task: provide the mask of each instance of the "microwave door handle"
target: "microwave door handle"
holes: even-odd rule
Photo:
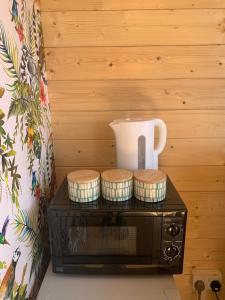
[[[149,217],[156,217],[160,216],[160,217],[164,215],[164,212],[162,211],[144,211],[136,212],[130,211],[128,212],[124,212],[121,214],[125,217],[138,217],[142,216]]]

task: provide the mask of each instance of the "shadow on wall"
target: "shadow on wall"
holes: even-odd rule
[[[109,86],[104,89],[104,93],[105,97],[104,98],[106,103],[108,103],[108,110],[123,111],[126,117],[130,117],[125,114],[129,114],[125,111],[146,111],[157,110],[157,102],[148,95],[143,94],[143,88],[138,85],[134,82],[132,86],[127,84],[123,86],[120,82],[119,86],[115,84],[111,81]],[[134,114],[140,114],[142,113],[134,112],[130,114]]]

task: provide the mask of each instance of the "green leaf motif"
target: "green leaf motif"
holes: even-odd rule
[[[11,138],[8,133],[7,136],[5,140],[5,146],[6,144],[8,148],[13,149],[13,144],[16,142],[12,139]]]
[[[6,269],[7,266],[5,261],[0,261],[0,270],[5,269]]]
[[[4,155],[7,157],[15,156],[16,155],[16,151],[12,150],[11,150]]]
[[[37,217],[35,213],[33,211],[29,212],[25,210],[19,210],[17,215],[16,215],[13,223],[15,232],[16,236],[17,234],[18,241],[23,242],[29,247],[31,248],[30,255],[32,262],[30,276],[31,277],[33,273],[37,271],[43,255],[43,251],[44,251],[41,243],[40,236],[39,232],[36,232],[37,224]]]
[[[10,104],[9,110],[8,113],[8,118],[10,118],[12,116],[17,116],[22,115],[27,111],[29,103],[28,100],[21,95],[18,95],[18,91],[17,93],[13,94],[13,98]]]
[[[5,136],[6,132],[5,131],[1,126],[0,128],[0,136]]]
[[[1,145],[1,149],[4,153],[7,149],[8,148],[4,145]]]
[[[4,63],[11,65],[7,67],[5,67],[5,71],[8,76],[12,78],[18,78],[19,76],[19,56],[17,46],[14,41],[15,40],[10,40],[7,36],[5,29],[2,23],[0,23],[0,57]]]
[[[28,213],[27,211],[23,210],[19,210],[18,214],[15,217],[14,221],[14,225],[15,233],[17,234],[19,242],[24,242],[28,245],[26,246],[31,246],[34,242],[38,235],[37,234],[34,228],[38,227],[37,226],[37,219],[34,213]]]
[[[2,155],[2,169],[3,173],[5,173],[7,169],[8,165],[8,163],[4,155]]]

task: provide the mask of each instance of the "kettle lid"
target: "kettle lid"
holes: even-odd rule
[[[122,118],[124,119],[120,118],[122,119],[117,119],[112,121],[109,125],[114,126],[112,125],[116,125],[122,123],[127,123],[138,122],[142,122],[151,121],[154,119],[150,118],[152,119],[144,118]]]

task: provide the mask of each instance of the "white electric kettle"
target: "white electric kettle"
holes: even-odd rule
[[[158,169],[158,156],[163,150],[166,144],[167,131],[166,124],[162,120],[158,119],[153,119],[147,120],[126,118],[128,119],[121,119],[115,120],[108,125],[113,129],[115,135],[116,141],[117,167],[131,170],[144,169]],[[155,149],[154,147],[155,133],[155,129],[156,125],[159,129],[159,134],[158,143]]]

